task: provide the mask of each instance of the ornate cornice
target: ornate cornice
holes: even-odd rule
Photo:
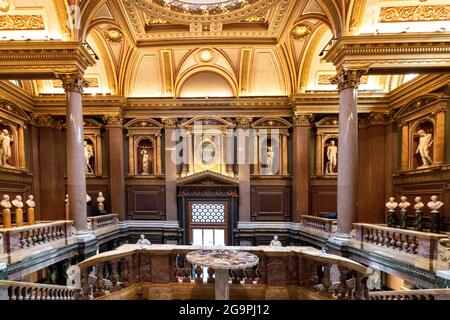
[[[62,122],[63,121],[58,121],[53,118],[52,116],[48,115],[44,115],[42,116],[34,117],[33,120],[33,124],[38,127],[45,128],[53,128],[59,130],[61,130],[64,126]]]
[[[332,44],[331,48],[327,48],[327,52],[324,58],[325,61],[333,63],[339,70],[346,66],[366,64],[371,73],[382,72],[388,70],[394,74],[398,69],[400,73],[411,72],[423,72],[432,71],[438,68],[450,70],[450,42],[446,34],[438,33],[396,34],[360,35],[342,36]]]
[[[50,40],[48,41],[10,41],[6,44],[0,46],[0,77],[9,78],[11,74],[22,75],[31,75],[35,78],[54,78],[54,73],[72,73],[83,72],[87,67],[95,65],[95,61],[84,47],[79,42],[71,41],[60,41]]]
[[[334,84],[338,86],[338,90],[341,91],[345,89],[352,88],[358,89],[361,79],[361,77],[367,73],[367,69],[344,69],[337,73],[337,75],[333,78],[331,80],[332,84]]]
[[[250,128],[253,120],[253,118],[249,117],[238,117],[240,118],[236,118],[237,126],[239,128]]]
[[[55,73],[56,78],[62,81],[62,85],[65,91],[68,92],[76,92],[81,93],[83,92],[83,88],[88,86],[88,84],[81,73]]]
[[[164,128],[167,129],[175,129],[177,126],[177,118],[165,118],[161,119],[163,123]]]

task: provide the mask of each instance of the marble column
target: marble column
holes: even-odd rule
[[[125,203],[125,182],[124,151],[123,128],[121,115],[115,115],[111,116],[109,115],[105,117],[109,143],[109,169],[110,185],[111,213],[117,213],[120,220],[126,220]]]
[[[85,81],[80,73],[74,73],[72,74],[59,74],[58,78],[62,80],[66,95],[66,131],[67,175],[67,186],[69,198],[69,210],[73,219],[77,234],[82,234],[87,232],[87,226],[86,219],[87,215],[86,204],[86,184],[85,169],[83,127],[82,92]]]
[[[357,102],[358,88],[361,76],[364,74],[364,70],[353,70],[345,69],[338,73],[336,77],[332,79],[333,83],[338,85],[338,89],[340,93],[339,120],[339,151],[337,191],[337,215],[338,225],[337,232],[334,238],[335,242],[344,243],[350,241],[351,237],[352,226],[357,216],[357,207],[358,195],[357,191],[358,177],[358,125]]]
[[[293,213],[292,220],[295,222],[300,222],[302,215],[309,215],[309,190],[310,168],[310,147],[311,125],[311,115],[299,114],[293,117],[293,167],[292,178],[293,200]]]
[[[166,212],[166,221],[178,221],[177,212],[177,166],[174,160],[175,158],[172,154],[175,150],[176,141],[174,141],[176,126],[176,118],[167,118],[163,120],[165,136],[165,180]]]
[[[188,172],[189,174],[193,174],[194,172],[194,162],[193,137],[193,133],[191,132],[188,133],[188,138],[187,151],[189,156],[188,157]]]
[[[237,118],[238,127],[237,152],[238,170],[239,192],[239,221],[250,221],[251,213],[251,204],[250,181],[250,156],[249,151],[251,142],[249,132],[252,118]]]
[[[25,146],[24,133],[24,129],[23,125],[19,125],[18,129],[19,149],[19,169],[23,170],[26,169],[25,152]]]

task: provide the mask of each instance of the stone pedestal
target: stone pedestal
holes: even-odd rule
[[[415,230],[418,231],[422,231],[423,225],[423,212],[421,211],[416,211],[415,218]]]
[[[23,225],[23,209],[19,208],[17,208],[15,212],[15,226],[18,227],[22,227]]]
[[[28,208],[27,213],[28,225],[32,225],[35,224],[35,209],[33,208]]]
[[[215,270],[215,300],[229,300],[229,270],[224,270],[219,269]]]
[[[396,217],[395,210],[389,210],[388,213],[388,219],[387,223],[388,227],[395,227],[396,223]]]
[[[332,82],[338,85],[338,89],[340,93],[339,120],[339,151],[337,193],[337,209],[338,229],[336,235],[336,239],[340,242],[349,241],[353,223],[357,215],[357,199],[358,169],[358,120],[357,105],[358,87],[361,77],[364,72],[361,70],[354,70],[344,69],[339,72]]]
[[[441,218],[440,216],[440,212],[436,211],[431,211],[431,217],[430,228],[430,232],[435,233],[439,233],[440,231],[440,222]]]
[[[400,213],[400,219],[399,224],[401,229],[406,229],[407,227],[407,215],[406,211],[402,210]]]
[[[3,228],[11,228],[12,226],[11,214],[11,210],[9,209],[4,209],[3,212]]]

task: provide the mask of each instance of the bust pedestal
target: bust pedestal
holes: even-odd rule
[[[28,224],[31,225],[35,224],[35,215],[34,208],[28,208],[27,212],[28,220]]]
[[[421,231],[423,227],[423,212],[421,211],[416,211],[415,220],[415,230],[417,231]]]
[[[17,208],[15,212],[15,226],[18,227],[22,227],[23,225],[23,209],[19,208]]]
[[[11,210],[9,209],[4,209],[3,212],[3,228],[10,228],[12,227],[11,216]]]
[[[396,221],[396,219],[395,210],[388,210],[388,227],[395,227]]]
[[[406,229],[407,227],[407,215],[406,211],[402,210],[400,214],[400,228],[402,229]]]
[[[433,211],[435,210],[431,211],[431,217],[430,228],[430,232],[435,233],[439,233],[440,229],[440,212],[438,211]]]

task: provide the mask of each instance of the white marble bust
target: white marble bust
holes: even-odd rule
[[[437,196],[436,195],[432,195],[431,197],[431,201],[427,203],[427,205],[430,209],[432,213],[437,213],[439,210],[444,204],[442,201],[439,201]]]
[[[98,210],[100,211],[104,211],[104,203],[102,203],[106,200],[105,199],[102,192],[100,192],[99,191],[97,200],[98,204]]]
[[[140,238],[137,242],[137,244],[143,246],[147,245],[151,245],[151,242],[147,239],[145,239],[145,235],[141,233]]]
[[[401,202],[397,205],[402,209],[400,210],[404,212],[407,211],[407,209],[411,204],[408,202],[406,197],[404,196],[403,196],[400,198]]]
[[[22,197],[19,195],[17,195],[15,199],[12,202],[13,205],[17,208],[23,208],[24,204],[23,205]]]
[[[36,205],[34,201],[34,197],[33,195],[29,195],[28,200],[27,199],[26,203],[29,208],[34,208]]]
[[[420,200],[422,200],[421,197],[416,197],[415,199],[416,205],[415,203],[414,208],[417,212],[421,212],[424,206],[423,202]]]
[[[9,195],[5,194],[4,196],[3,194],[3,198],[1,202],[0,203],[1,206],[5,209],[9,209],[13,206],[11,204]]]
[[[389,199],[389,203],[388,201],[385,206],[386,206],[387,209],[391,212],[395,211],[395,210],[398,206],[398,204],[399,203],[395,202],[395,198],[394,197],[390,197]]]
[[[272,240],[271,239],[270,246],[282,246],[282,243],[278,240],[278,236],[276,234]]]

